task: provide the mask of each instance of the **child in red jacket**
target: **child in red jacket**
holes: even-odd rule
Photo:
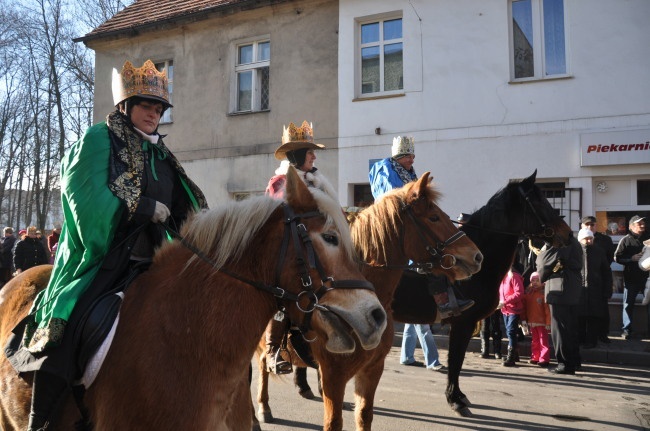
[[[531,354],[529,363],[536,364],[541,367],[548,367],[550,359],[550,351],[548,338],[551,319],[549,307],[544,298],[544,284],[540,282],[540,277],[538,272],[533,272],[530,277],[530,284],[524,296],[524,310],[521,316],[522,324],[528,324],[532,336],[531,347]]]

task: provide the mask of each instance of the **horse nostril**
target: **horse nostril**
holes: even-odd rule
[[[478,252],[475,256],[475,261],[477,264],[481,264],[483,260],[483,256],[481,252]]]
[[[376,307],[371,313],[371,317],[376,324],[378,326],[382,326],[384,323],[386,319],[386,314],[383,308],[381,307]]]

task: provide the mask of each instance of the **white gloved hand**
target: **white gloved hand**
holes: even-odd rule
[[[158,201],[156,201],[154,212],[154,213],[151,219],[154,223],[163,222],[170,216],[170,211],[166,205]]]

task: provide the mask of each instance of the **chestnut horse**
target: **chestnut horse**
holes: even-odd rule
[[[568,244],[571,230],[543,195],[540,189],[535,183],[536,170],[531,176],[521,181],[512,182],[492,196],[485,206],[476,211],[461,228],[479,248],[485,257],[482,269],[470,279],[459,282],[457,286],[463,297],[475,300],[475,305],[460,316],[451,319],[451,330],[449,335],[447,400],[450,406],[458,415],[466,417],[471,416],[470,403],[459,387],[459,378],[468,345],[477,322],[493,313],[499,301],[498,295],[500,283],[512,264],[519,238],[523,237],[540,239],[557,247]],[[432,323],[436,317],[432,312],[435,308],[433,300],[428,293],[424,284],[418,286],[412,283],[401,283],[396,292],[392,310],[394,319],[401,322]]]
[[[167,243],[157,250],[151,267],[131,284],[123,301],[118,327],[104,364],[95,381],[86,391],[84,401],[96,430],[249,430],[252,422],[248,381],[250,361],[261,334],[282,300],[292,320],[301,321],[311,312],[311,328],[307,335],[328,341],[322,348],[338,352],[352,351],[358,342],[363,348],[375,348],[386,326],[386,315],[355,260],[347,224],[338,204],[319,191],[310,192],[294,171],[287,173],[287,203],[264,196],[230,204],[194,215],[181,230],[185,240]],[[36,267],[13,280],[0,291],[0,342],[5,343],[12,329],[27,313],[37,291],[45,286],[50,267]],[[29,411],[31,387],[29,377],[17,375],[4,356],[0,360],[0,424],[3,431],[25,430]],[[54,429],[71,430],[79,414],[70,396]],[[309,278],[318,286],[309,286]]]
[[[383,307],[388,311],[395,290],[405,268],[409,266],[409,260],[413,261],[412,267],[420,267],[446,276],[452,280],[464,279],[477,272],[481,268],[482,255],[473,243],[457,229],[448,216],[435,204],[440,196],[438,191],[429,185],[430,180],[428,171],[418,180],[386,194],[369,207],[360,212],[351,223],[352,238],[356,249],[366,264],[363,269],[364,276],[375,285],[377,295]],[[373,417],[374,396],[384,369],[384,361],[392,345],[394,335],[392,318],[388,312],[388,329],[384,333],[378,347],[371,351],[356,349],[352,354],[340,355],[330,353],[321,338],[311,344],[313,354],[319,366],[324,406],[324,431],[341,430],[343,426],[342,413],[345,388],[350,378],[355,377],[355,414],[357,430],[370,430]],[[268,379],[265,363],[265,354],[259,355],[260,385],[258,392],[259,416],[266,421],[273,420],[268,401]]]

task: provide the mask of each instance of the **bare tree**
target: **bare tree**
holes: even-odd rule
[[[67,149],[92,123],[94,76],[94,53],[81,44],[75,44],[72,39],[93,29],[133,2],[122,0],[24,0],[19,2],[4,2],[0,12],[0,223],[11,224],[17,227],[34,222],[39,228],[45,228],[53,213],[60,214],[58,192],[60,162]]]

